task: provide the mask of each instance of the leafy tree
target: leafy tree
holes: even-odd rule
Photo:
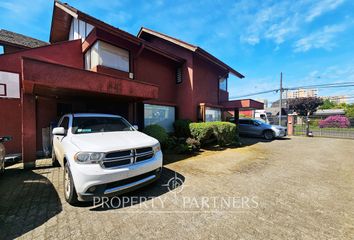
[[[318,108],[321,109],[333,109],[337,107],[337,104],[333,102],[328,99],[326,99],[322,102],[324,103]]]
[[[345,115],[349,118],[354,118],[354,104],[347,104],[346,108],[345,109]]]
[[[289,99],[289,109],[290,109],[297,113],[299,116],[306,117],[306,135],[309,136],[309,119],[308,117],[314,113],[316,111],[319,106],[323,104],[323,100],[321,98],[313,97],[309,97],[307,98],[299,98]]]

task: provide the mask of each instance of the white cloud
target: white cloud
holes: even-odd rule
[[[293,1],[289,0],[279,1],[260,1],[250,0],[237,2],[232,10],[234,17],[237,18],[240,27],[246,30],[240,33],[240,40],[251,45],[255,45],[259,43],[263,40],[269,40],[278,45],[288,40],[295,39],[305,30],[314,19],[326,13],[334,10],[346,0],[310,0]]]
[[[345,1],[343,0],[322,0],[318,2],[309,10],[308,15],[306,18],[306,21],[309,22],[313,21],[316,17],[318,17],[323,14],[330,11],[335,9]]]
[[[294,18],[288,18],[283,21],[279,23],[276,23],[270,26],[269,28],[265,33],[265,38],[273,40],[276,44],[280,44],[284,42],[287,36],[292,33],[298,31],[297,20],[298,22],[297,17],[292,17]]]
[[[342,24],[338,25],[336,25],[326,26],[322,29],[310,34],[307,36],[300,39],[296,41],[293,47],[295,52],[306,52],[312,49],[320,49],[331,50],[336,44],[334,40],[338,33],[343,32],[347,27],[346,25]]]

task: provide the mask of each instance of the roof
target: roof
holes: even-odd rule
[[[48,45],[49,43],[30,37],[20,34],[6,30],[2,29],[0,29],[0,43],[19,47],[28,48],[33,48]]]
[[[50,36],[50,42],[56,42],[65,41],[70,29],[71,19],[73,18],[77,18],[90,24],[97,28],[103,29],[108,32],[112,34],[116,35],[129,41],[137,45],[143,46],[145,48],[171,59],[179,63],[184,62],[184,59],[173,54],[165,51],[154,46],[148,42],[133,35],[127,32],[113,26],[91,16],[65,3],[55,0],[54,3],[53,17],[52,22]],[[59,35],[57,30],[62,31]]]
[[[264,109],[264,104],[261,102],[251,99],[240,99],[238,100],[232,100],[224,102],[221,103],[224,109],[232,110],[236,108],[240,109],[241,110],[247,110],[260,109]]]
[[[183,41],[179,39],[175,38],[159,32],[143,27],[142,27],[139,32],[137,36],[141,39],[143,34],[148,34],[165,40],[181,47],[198,54],[204,58],[216,64],[225,69],[226,69],[231,73],[235,75],[240,78],[244,78],[244,76],[240,73],[223,62],[217,58],[200,47],[191,44]]]
[[[321,116],[338,115],[344,115],[345,113],[346,112],[342,109],[325,109],[321,110],[317,110],[313,115],[317,116]]]

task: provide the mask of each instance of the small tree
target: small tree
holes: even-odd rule
[[[320,109],[333,109],[337,107],[337,104],[328,99],[325,99],[322,104],[319,108]]]
[[[349,118],[354,118],[354,104],[347,104],[346,108],[345,109],[345,115]]]
[[[307,98],[299,98],[289,99],[289,109],[291,109],[299,115],[306,118],[306,135],[309,136],[309,116],[313,114],[317,109],[319,106],[323,104],[323,100],[319,98],[315,97],[309,97]]]

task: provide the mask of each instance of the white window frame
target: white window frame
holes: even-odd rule
[[[85,70],[89,70],[98,65],[100,65],[111,68],[121,71],[126,72],[130,72],[130,53],[128,50],[121,48],[115,46],[102,41],[96,41],[92,46],[85,54]],[[106,54],[111,54],[111,56],[116,57],[116,58],[109,61],[105,60],[105,55]],[[88,62],[89,59],[89,64]]]
[[[94,27],[90,24],[76,18],[73,18],[71,22],[70,28],[69,35],[68,39],[71,40],[81,39],[82,41],[83,42],[89,34],[90,34]]]

